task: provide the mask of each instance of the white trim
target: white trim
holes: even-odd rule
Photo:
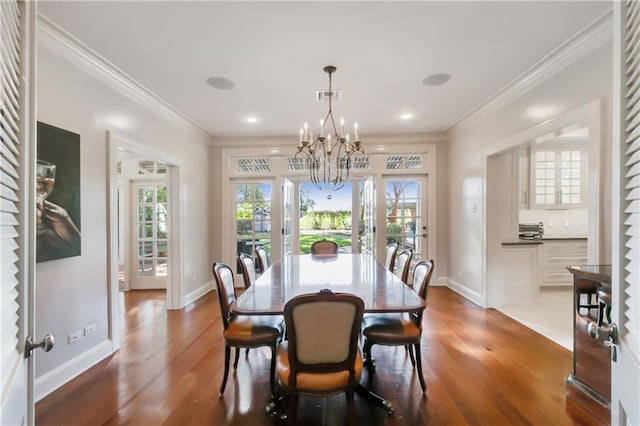
[[[434,286],[432,287],[439,286],[448,286],[449,279],[445,276],[443,277],[434,277],[429,284],[429,286]]]
[[[196,301],[211,291],[215,288],[213,280],[202,285],[189,293],[185,297],[185,301],[184,305],[187,306],[192,303]]]
[[[454,127],[462,129],[472,126],[482,121],[488,116],[505,107],[546,80],[612,39],[613,33],[612,12],[610,9],[594,21],[587,27],[568,40],[506,86],[481,104],[470,111],[448,128],[447,133]]]
[[[130,99],[140,104],[179,127],[188,131],[196,137],[185,139],[196,143],[209,145],[201,140],[210,141],[211,135],[203,127],[143,86],[89,47],[44,16],[39,13],[38,18],[38,44],[53,52]]]
[[[109,356],[113,353],[113,342],[110,340],[106,340],[60,365],[52,370],[37,378],[34,385],[34,396],[35,402],[37,402],[93,366]]]
[[[470,301],[478,305],[483,308],[486,308],[486,302],[485,297],[481,294],[472,290],[467,286],[449,278],[448,280],[447,287],[464,297]]]

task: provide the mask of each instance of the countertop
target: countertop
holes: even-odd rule
[[[582,241],[586,241],[588,238],[585,236],[550,236],[552,237],[547,237],[531,239],[518,239],[508,240],[502,241],[502,246],[511,246],[534,245],[539,245],[545,242],[560,241],[575,240]]]

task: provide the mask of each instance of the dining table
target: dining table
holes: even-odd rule
[[[355,294],[363,300],[365,313],[383,313],[416,312],[425,308],[425,301],[398,277],[386,268],[372,254],[340,253],[336,255],[286,255],[279,261],[274,263],[259,277],[253,285],[245,290],[231,306],[232,313],[242,315],[283,315],[285,304],[292,298],[302,294],[316,293],[326,288],[336,292]],[[360,384],[356,390],[356,393],[384,409],[391,415],[394,411],[392,403]],[[270,410],[275,410],[272,402]]]

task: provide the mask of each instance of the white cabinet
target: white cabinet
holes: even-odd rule
[[[542,246],[542,256],[541,271],[542,285],[547,286],[559,286],[572,285],[573,281],[573,276],[567,269],[568,266],[577,265],[583,265],[587,264],[587,239],[577,239],[575,240],[557,240],[545,241]]]
[[[539,245],[535,244],[525,244],[521,245],[502,245],[501,292],[501,298],[497,298],[500,304],[510,304],[533,303],[538,290],[538,255]]]

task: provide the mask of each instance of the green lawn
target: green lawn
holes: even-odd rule
[[[305,254],[310,253],[310,248],[313,243],[320,240],[327,239],[325,240],[335,241],[339,247],[347,246],[351,246],[351,238],[343,238],[327,237],[319,234],[317,235],[300,235],[300,253]]]

